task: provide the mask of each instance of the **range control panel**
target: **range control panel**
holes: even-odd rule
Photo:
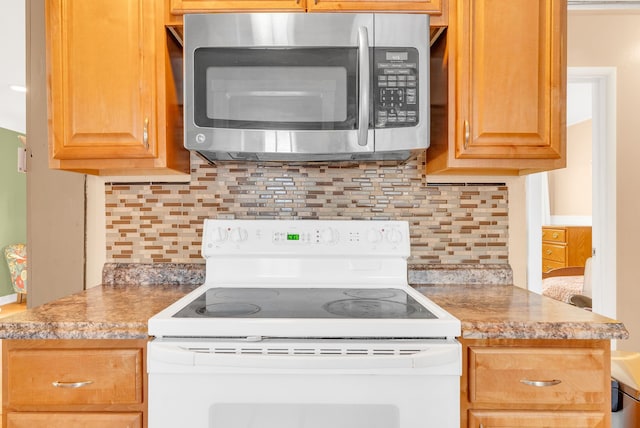
[[[207,219],[204,225],[202,248],[203,256],[240,253],[251,254],[290,254],[294,256],[323,255],[376,255],[393,254],[407,257],[410,253],[410,240],[408,223],[403,221],[378,221],[356,220],[349,221],[333,220],[219,220]]]
[[[419,109],[418,88],[419,84],[418,51],[414,48],[375,48],[373,70],[374,114],[375,128],[386,128],[416,126],[419,121]]]

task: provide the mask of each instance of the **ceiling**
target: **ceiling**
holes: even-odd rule
[[[0,16],[0,45],[4,64],[0,68],[0,127],[22,133],[26,132],[26,97],[25,93],[13,91],[8,85],[25,85],[26,70],[25,63],[26,52],[25,33],[25,0],[12,0],[3,3],[2,8],[3,12]]]

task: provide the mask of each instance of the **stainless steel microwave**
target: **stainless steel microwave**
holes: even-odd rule
[[[427,149],[429,142],[429,16],[423,14],[330,13],[224,13],[186,15],[184,22],[185,97],[184,102],[185,148],[196,151],[210,161],[234,160],[281,161],[405,160],[416,150]]]

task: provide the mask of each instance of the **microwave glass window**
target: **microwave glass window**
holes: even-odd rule
[[[208,67],[206,73],[206,114],[209,119],[230,121],[239,120],[258,122],[264,121],[277,123],[288,122],[344,122],[347,118],[347,71],[344,67],[304,66],[247,66],[242,67]]]
[[[194,53],[194,122],[198,127],[209,128],[300,130],[348,130],[357,129],[358,93],[358,60],[357,49],[353,47],[261,48],[220,48],[209,47],[196,49]]]

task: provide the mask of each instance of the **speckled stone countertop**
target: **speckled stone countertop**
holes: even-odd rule
[[[509,285],[467,285],[454,285],[416,286],[416,288],[439,305],[461,320],[463,338],[548,339],[625,339],[629,335],[621,323],[537,294]],[[147,337],[147,320],[152,316],[194,288],[194,285],[102,285],[55,301],[0,320],[0,339],[126,339]]]
[[[525,290],[511,285],[511,269],[507,266],[458,266],[454,267],[412,266],[408,274],[409,282],[417,289],[460,320],[463,338],[548,339],[626,339],[629,335],[622,323]],[[147,320],[152,316],[204,282],[204,266],[200,264],[141,265],[109,264],[104,268],[102,285],[8,317],[0,319],[0,339],[138,339],[147,337]]]
[[[510,339],[627,339],[629,335],[624,325],[620,322],[523,289],[515,286],[507,285],[465,284],[449,285],[423,285],[414,287],[461,321],[462,338],[475,339],[501,338]]]
[[[147,320],[154,315],[196,287],[192,285],[105,285],[91,288],[79,293],[74,294],[5,318],[0,319],[0,339],[136,339],[147,338]]]

